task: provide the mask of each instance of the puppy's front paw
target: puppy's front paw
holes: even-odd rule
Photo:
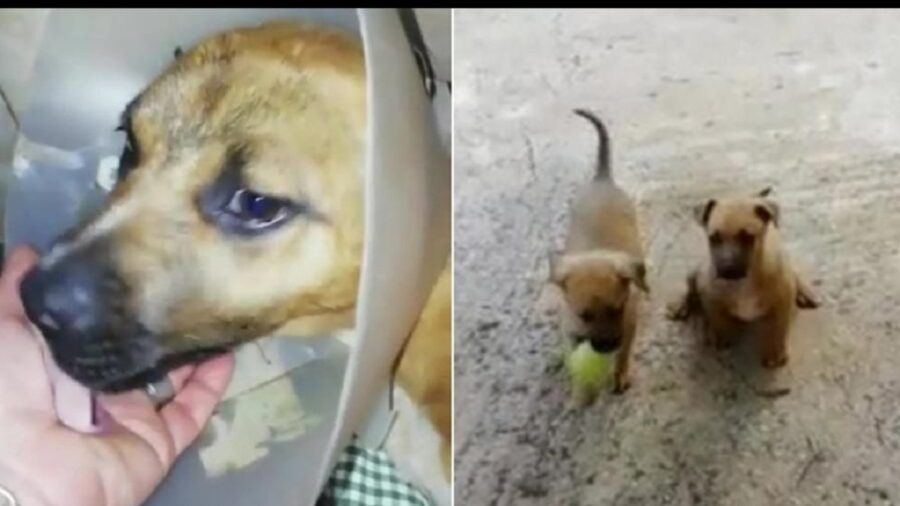
[[[801,309],[814,309],[818,308],[821,304],[815,295],[811,292],[807,290],[801,290],[797,292],[796,301],[796,305]]]
[[[788,362],[788,358],[786,354],[782,355],[764,356],[762,360],[762,364],[765,369],[772,370],[777,369],[785,366]]]
[[[631,385],[630,379],[625,375],[616,375],[613,388],[613,393],[617,395],[623,394],[630,389]]]
[[[797,292],[795,298],[795,302],[798,307],[802,309],[814,309],[819,307],[821,303],[810,285],[801,277],[797,274],[796,278],[797,282]]]
[[[690,315],[690,305],[686,297],[683,299],[669,303],[666,308],[665,314],[668,319],[672,321],[686,321]]]

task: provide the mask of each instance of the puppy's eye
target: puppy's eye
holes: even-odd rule
[[[722,240],[721,234],[718,232],[714,232],[716,233],[711,234],[709,238],[710,243],[714,245],[716,245],[721,244]]]
[[[239,189],[232,196],[227,205],[226,211],[243,224],[249,230],[260,230],[276,225],[290,216],[293,208],[292,203],[284,199],[261,194],[248,189]]]
[[[580,314],[580,318],[586,323],[591,323],[595,320],[595,316],[593,312],[589,310],[585,310]]]
[[[615,319],[619,317],[622,313],[622,309],[617,307],[609,307],[605,309],[606,317],[609,319]]]
[[[754,236],[745,230],[741,230],[737,237],[739,242],[744,245],[751,245],[754,241]]]

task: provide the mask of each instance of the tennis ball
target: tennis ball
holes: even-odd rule
[[[572,384],[573,394],[577,402],[583,405],[591,402],[610,379],[612,370],[613,354],[605,354],[595,351],[589,341],[583,341],[567,356],[566,364]]]

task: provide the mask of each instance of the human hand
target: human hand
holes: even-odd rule
[[[97,401],[106,421],[104,430],[96,434],[80,433],[61,424],[55,411],[53,393],[44,360],[46,348],[25,315],[19,293],[19,283],[36,262],[38,256],[29,248],[18,248],[9,255],[0,279],[0,385],[0,485],[13,493],[22,506],[137,506],[145,500],[161,482],[177,458],[200,433],[227,387],[235,363],[231,354],[212,359],[199,365],[179,368],[168,375],[177,395],[158,412],[144,391],[135,391],[114,395],[101,395]]]

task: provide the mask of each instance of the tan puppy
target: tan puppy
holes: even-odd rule
[[[634,288],[648,292],[643,252],[638,227],[636,210],[629,196],[612,181],[608,135],[602,122],[588,111],[576,109],[575,113],[589,120],[597,129],[599,137],[599,151],[595,177],[579,191],[572,205],[567,240],[562,255],[551,255],[550,264],[551,279],[564,293],[565,304],[562,313],[562,329],[575,344],[588,339],[598,352],[617,352],[613,392],[624,393],[630,386],[629,370],[632,348],[636,331],[639,297]]]
[[[46,337],[55,360],[69,376],[95,391],[116,392],[155,382],[176,366],[266,335],[313,335],[352,326],[363,250],[363,176],[366,135],[366,76],[362,46],[352,37],[334,30],[294,23],[271,23],[258,27],[233,30],[210,37],[186,52],[176,52],[176,61],[132,101],[123,113],[121,128],[129,138],[119,166],[119,180],[102,211],[59,241],[22,283],[25,310]],[[440,430],[445,448],[449,448],[449,297],[445,293],[416,330],[401,367],[401,384]],[[419,361],[430,365],[421,371]]]
[[[695,210],[696,217],[707,233],[709,244],[710,262],[689,276],[687,295],[669,308],[669,317],[681,321],[697,311],[705,317],[707,342],[720,349],[729,346],[737,336],[749,330],[759,331],[762,366],[771,369],[781,367],[788,362],[787,336],[797,308],[813,308],[819,305],[812,291],[797,275],[781,242],[779,227],[779,207],[770,197],[767,189],[752,197],[738,197],[710,200]]]

